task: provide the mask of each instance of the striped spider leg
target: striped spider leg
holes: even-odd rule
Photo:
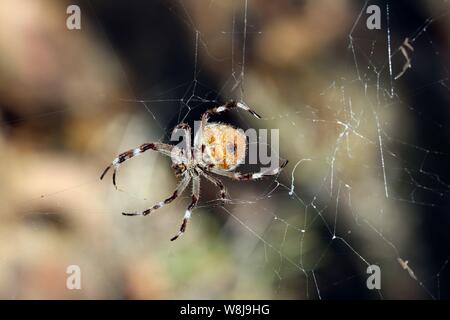
[[[114,166],[114,169],[112,178],[114,187],[117,189],[116,178],[116,174],[121,164],[135,156],[139,155],[149,150],[153,150],[161,153],[169,157],[172,153],[173,146],[168,144],[160,143],[145,143],[140,146],[136,148],[129,150],[118,155],[112,162],[103,172],[100,178],[102,180],[108,171]]]
[[[158,209],[170,203],[183,193],[186,188],[191,180],[191,178],[189,174],[185,173],[182,179],[179,183],[177,187],[171,196],[162,201],[159,202],[150,208],[138,213],[139,212],[134,212],[130,213],[122,212],[123,215],[128,216],[138,216],[140,215],[145,216]]]
[[[191,217],[191,214],[193,209],[197,204],[199,200],[200,194],[200,177],[194,173],[194,175],[192,178],[192,190],[191,201],[186,210],[183,219],[179,232],[173,237],[169,240],[173,241],[175,240],[182,235],[185,231],[188,223]]]
[[[221,180],[213,176],[204,168],[200,166],[199,167],[201,171],[201,175],[217,187],[219,190],[222,203],[229,201],[229,196],[227,190]]]
[[[270,176],[278,174],[288,163],[288,160],[286,160],[278,167],[273,169],[269,169],[261,172],[249,173],[242,173],[234,171],[228,171],[222,170],[212,167],[208,169],[211,172],[218,175],[227,177],[233,180],[242,181],[248,181],[257,180],[262,178],[265,176]]]

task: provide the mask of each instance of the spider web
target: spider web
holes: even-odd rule
[[[171,128],[177,123],[197,120],[202,112],[231,98],[242,100],[264,116],[260,121],[253,120],[242,112],[224,115],[219,121],[230,121],[241,127],[274,128],[280,130],[280,158],[289,158],[289,165],[277,176],[255,183],[226,183],[233,201],[222,206],[216,192],[208,192],[195,211],[186,235],[176,242],[186,241],[181,258],[177,258],[176,263],[189,264],[189,252],[196,243],[187,239],[201,229],[215,228],[217,233],[202,232],[194,241],[201,241],[201,236],[226,238],[227,259],[231,260],[239,291],[223,293],[227,297],[250,297],[324,299],[340,297],[393,298],[411,297],[432,299],[449,298],[448,287],[443,279],[448,278],[448,263],[450,254],[447,237],[450,184],[446,165],[450,159],[446,113],[450,91],[450,77],[434,28],[449,16],[448,5],[442,4],[446,9],[414,26],[399,30],[400,12],[388,3],[378,3],[382,12],[382,30],[367,30],[366,25],[368,1],[353,12],[351,27],[347,34],[346,45],[338,55],[342,57],[342,66],[335,68],[333,72],[325,71],[328,80],[311,94],[321,103],[285,100],[280,107],[260,110],[264,104],[273,104],[277,99],[263,92],[259,98],[257,74],[248,56],[253,40],[265,33],[252,14],[252,0],[235,1],[230,21],[226,21],[227,28],[212,36],[197,23],[193,5],[178,0],[166,6],[176,20],[188,30],[184,38],[191,43],[192,52],[181,52],[192,71],[180,84],[168,84],[168,90],[150,90],[150,94],[136,94],[135,84],[129,84],[136,96],[120,98],[120,103],[131,105],[145,114],[145,122],[156,129],[149,140],[169,141]],[[119,175],[124,193],[111,192],[107,198],[115,212],[104,213],[123,226],[120,211],[141,205],[143,209],[158,198],[130,186],[129,181],[137,175],[138,168],[128,179]],[[150,224],[155,224],[163,214],[158,212],[138,233],[137,223],[131,222],[123,229],[115,227],[130,238],[129,243],[137,242],[148,251],[148,243],[138,238]],[[366,285],[368,266],[380,265],[382,277],[381,290],[369,290]],[[211,52],[211,38],[229,38],[227,57],[220,57]],[[228,64],[227,76],[216,84],[209,82],[208,68]],[[174,216],[170,220],[172,228],[155,237],[151,241],[165,241],[181,222],[181,215]],[[414,51],[409,51],[412,66],[400,75],[406,60],[401,47],[407,37]],[[212,0],[195,9],[207,15],[221,7]],[[40,196],[46,198],[86,187],[84,183]],[[198,298],[204,296],[195,290],[194,280],[189,291],[180,297]],[[125,138],[117,144],[117,153],[134,146]],[[105,24],[97,15],[95,6],[90,4],[96,23],[103,29]],[[166,162],[153,162],[152,166],[160,171],[168,169]],[[426,75],[419,82],[410,78],[416,72]],[[253,288],[268,290],[260,296],[252,294]],[[171,117],[163,116],[165,107],[171,109]],[[162,247],[176,255],[181,251]],[[210,270],[212,278],[221,276]],[[425,61],[423,57],[432,57],[432,61]],[[113,43],[109,36],[105,36],[108,43]],[[182,206],[172,210],[182,212]],[[432,71],[424,72],[429,64]]]

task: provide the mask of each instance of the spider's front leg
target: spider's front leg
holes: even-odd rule
[[[261,119],[261,116],[251,109],[246,105],[244,103],[231,100],[223,105],[222,105],[218,107],[212,108],[206,111],[204,115],[202,117],[204,116],[209,117],[207,116],[214,114],[218,114],[227,111],[232,110],[237,108],[242,109],[250,113],[254,116],[259,119]]]
[[[192,198],[190,203],[187,208],[179,231],[175,236],[170,239],[172,241],[176,240],[179,237],[185,232],[187,225],[191,217],[191,214],[193,209],[197,204],[199,199],[200,189],[200,177],[198,176],[194,176],[192,182],[193,180],[192,187]]]
[[[103,172],[100,178],[102,180],[108,171],[113,167],[114,167],[113,177],[112,175],[113,184],[117,190],[116,179],[116,173],[120,165],[124,162],[128,160],[133,157],[143,153],[148,150],[153,150],[161,153],[170,157],[173,146],[162,143],[145,143],[138,147],[133,149],[131,149],[118,155],[112,162]]]
[[[261,119],[261,116],[251,109],[246,105],[244,103],[231,100],[223,105],[209,109],[203,113],[201,117],[200,132],[202,132],[208,121],[210,116],[212,115],[219,114],[226,111],[232,110],[238,108],[246,111],[250,113],[254,116],[259,119]]]

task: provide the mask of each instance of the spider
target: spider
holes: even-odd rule
[[[187,208],[180,228],[177,234],[169,240],[174,241],[185,232],[192,211],[199,201],[200,193],[200,177],[202,176],[218,188],[220,192],[220,197],[223,202],[229,201],[227,191],[221,180],[214,175],[224,176],[234,180],[243,181],[256,180],[266,176],[274,175],[281,171],[287,164],[287,159],[277,168],[255,173],[242,173],[233,171],[236,167],[243,163],[245,159],[247,144],[245,135],[242,130],[237,129],[230,125],[212,122],[208,122],[211,115],[219,114],[226,111],[238,108],[247,111],[257,118],[262,118],[242,102],[230,101],[223,105],[210,109],[203,113],[199,129],[194,138],[193,147],[191,143],[191,127],[185,123],[178,124],[173,130],[183,130],[185,148],[158,142],[152,143],[145,143],[138,147],[119,154],[103,172],[100,179],[104,177],[110,168],[114,167],[112,178],[113,184],[117,190],[116,179],[116,173],[120,165],[127,160],[148,150],[154,150],[172,158],[172,167],[176,176],[180,178],[180,182],[171,196],[157,203],[152,207],[141,212],[121,213],[126,216],[145,216],[170,203],[182,194],[192,179],[192,190],[191,201]]]

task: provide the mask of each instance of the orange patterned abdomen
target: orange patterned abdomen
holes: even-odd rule
[[[211,163],[215,165],[216,168],[224,170],[231,170],[233,169],[245,161],[246,151],[246,137],[243,131],[235,128],[229,125],[213,123],[209,123],[205,128],[203,134],[203,142],[205,146],[205,152]]]

